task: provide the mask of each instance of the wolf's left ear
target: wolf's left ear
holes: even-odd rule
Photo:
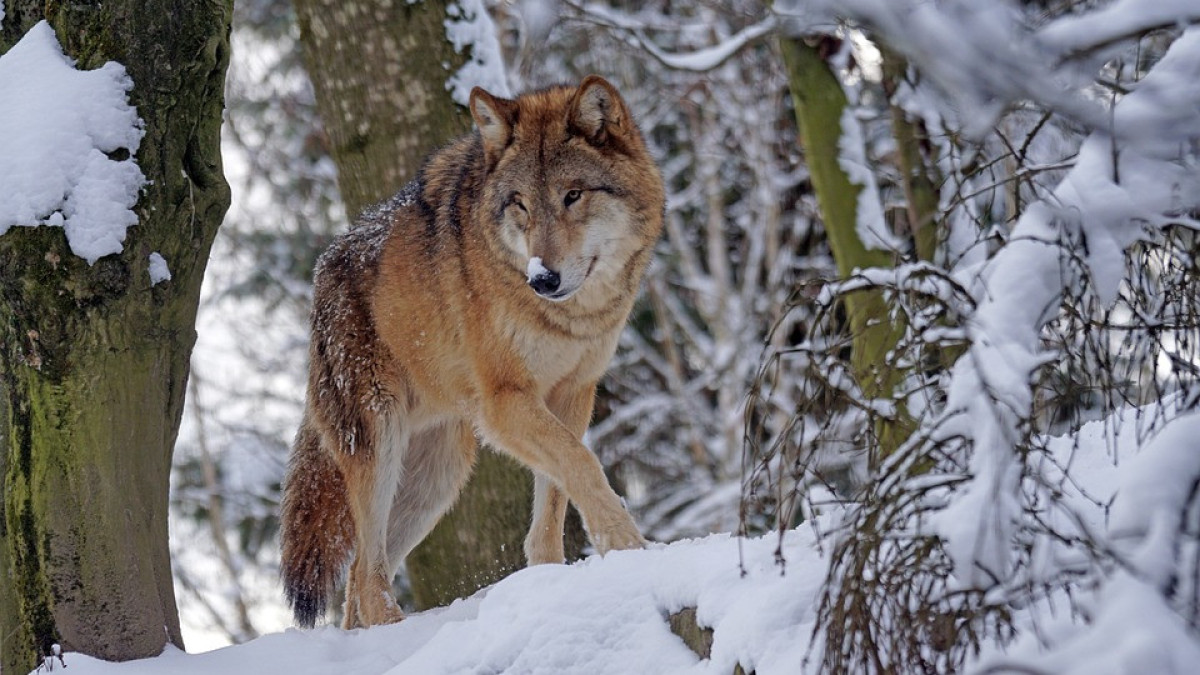
[[[598,75],[589,75],[582,81],[573,98],[568,119],[570,127],[594,145],[604,145],[612,135],[621,136],[628,132],[630,124],[629,114],[623,100],[613,85]]]
[[[519,108],[515,101],[496,97],[479,87],[475,87],[471,92],[469,102],[470,111],[481,136],[485,153],[490,164],[495,162],[503,151],[511,142]]]

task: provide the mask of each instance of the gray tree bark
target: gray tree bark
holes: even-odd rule
[[[428,152],[471,129],[470,116],[452,100],[444,85],[448,76],[464,62],[464,57],[456,53],[445,37],[446,1],[419,2],[360,0],[295,0],[305,63],[316,93],[317,108],[330,139],[342,197],[352,222],[364,208],[392,195],[415,176]]]
[[[0,525],[0,671],[16,673],[30,672],[54,643],[104,659],[123,660],[157,655],[168,642],[182,647],[168,548],[168,495],[171,458],[183,406],[201,281],[210,247],[230,200],[218,150],[232,2],[163,3],[144,0],[73,1],[5,0],[5,15],[0,27],[0,53],[9,50],[39,19],[48,19],[68,55],[84,70],[114,59],[125,66],[135,85],[129,96],[146,126],[137,160],[148,182],[136,207],[138,223],[128,231],[123,253],[104,257],[91,266],[71,252],[61,228],[14,228],[0,238],[0,473],[3,477]],[[147,256],[156,250],[169,262],[172,278],[151,287]]]

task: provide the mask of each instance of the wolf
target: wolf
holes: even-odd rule
[[[533,517],[523,548],[529,565],[564,561],[563,526],[568,500],[575,504],[597,552],[642,547],[645,542],[617,494],[609,487],[598,459],[581,441],[592,416],[595,389],[615,350],[662,227],[665,202],[664,183],[624,100],[612,84],[593,74],[574,86],[557,86],[506,100],[475,87],[468,103],[476,130],[431,155],[414,181],[389,200],[369,210],[319,258],[315,273],[306,405],[283,483],[281,579],[297,624],[310,627],[322,615],[350,557],[343,626],[349,628],[396,622],[404,616],[390,589],[398,565],[452,504],[473,468],[477,438],[522,462],[534,472]]]

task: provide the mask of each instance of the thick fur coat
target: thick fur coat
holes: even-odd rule
[[[591,75],[577,87],[556,87],[506,101],[476,88],[470,106],[478,131],[431,155],[417,179],[393,198],[369,211],[321,257],[316,270],[307,402],[284,484],[282,575],[287,596],[300,625],[312,625],[321,614],[352,553],[346,596],[345,627],[394,622],[404,617],[391,594],[391,581],[400,562],[454,502],[473,466],[477,436],[527,465],[535,474],[534,514],[524,548],[530,565],[563,561],[563,521],[568,499],[576,505],[597,551],[640,547],[644,542],[592,452],[580,441],[591,419],[595,387],[611,359],[662,226],[665,189],[621,95],[605,80]]]

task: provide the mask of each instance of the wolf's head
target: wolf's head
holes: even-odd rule
[[[599,76],[589,76],[577,87],[556,87],[507,100],[475,87],[470,96],[470,108],[480,136],[487,169],[481,208],[507,263],[524,272],[533,291],[543,298],[562,302],[586,287],[614,292],[636,282],[642,270],[630,264],[644,263],[661,227],[664,192],[660,176],[622,98],[611,84]]]

